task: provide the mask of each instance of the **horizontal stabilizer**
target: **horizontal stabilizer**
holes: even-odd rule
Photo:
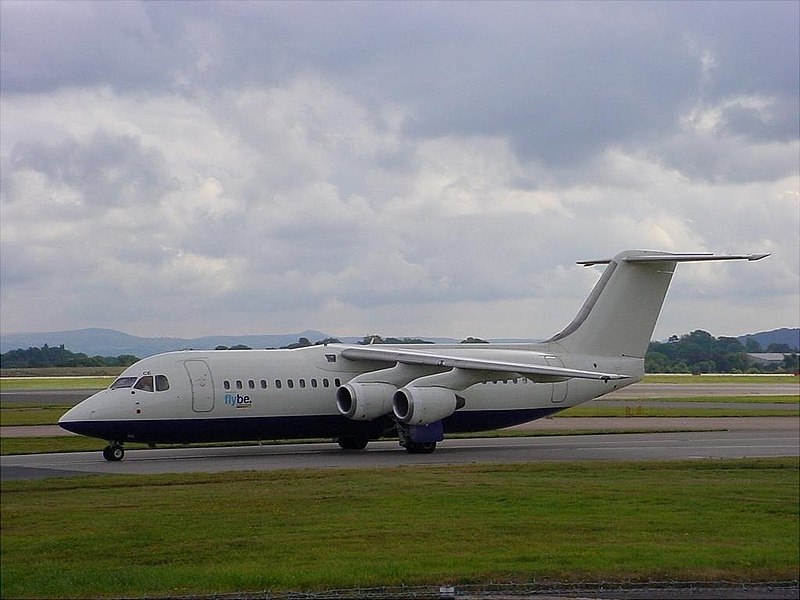
[[[694,262],[709,261],[742,260],[754,261],[762,259],[770,255],[767,253],[754,253],[748,254],[726,255],[710,253],[678,253],[660,252],[656,254],[637,254],[624,256],[621,260],[628,263],[671,262]],[[612,259],[597,259],[593,260],[578,261],[577,264],[588,266],[603,264],[609,264]]]

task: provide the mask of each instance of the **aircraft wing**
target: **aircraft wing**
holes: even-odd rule
[[[627,379],[628,375],[581,370],[547,365],[539,365],[463,357],[441,354],[398,349],[377,348],[372,346],[345,348],[341,354],[345,359],[385,362],[393,362],[411,365],[422,365],[455,368],[476,371],[518,373],[536,381],[545,382],[560,381],[571,378],[599,380],[605,381]]]

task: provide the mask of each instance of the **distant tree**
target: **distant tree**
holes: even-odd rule
[[[758,353],[762,352],[762,348],[760,344],[756,339],[751,337],[747,337],[745,343],[745,348],[747,353]]]
[[[408,338],[410,337],[398,338],[390,337],[384,339],[383,343],[390,344],[433,344],[433,342],[418,338]]]
[[[707,332],[700,330],[679,336],[671,336],[669,343],[650,342],[644,366],[647,372],[678,372],[682,373],[733,372],[744,372],[749,366],[744,346],[736,338],[728,337],[716,338]]]
[[[366,335],[361,341],[357,342],[360,346],[361,345],[382,344],[386,342],[378,335]]]
[[[784,343],[772,343],[767,346],[766,353],[791,353],[793,350],[788,344]]]
[[[228,350],[228,347],[224,345],[219,345],[215,347],[215,350]]]
[[[239,344],[231,347],[230,346],[230,350],[248,350],[253,349],[247,345]]]
[[[460,342],[462,344],[486,344],[490,343],[488,341],[470,336]]]
[[[285,349],[294,349],[312,346],[312,343],[305,337],[298,338],[298,342],[293,343],[283,347]]]
[[[797,352],[793,352],[785,355],[783,361],[783,369],[788,373],[798,373],[800,370],[800,363]]]
[[[15,349],[0,355],[0,365],[4,368],[30,368],[53,367],[86,367],[109,366],[129,366],[140,359],[132,355],[121,355],[117,357],[88,356],[83,353],[74,353],[66,349],[63,344],[55,347],[46,344],[41,347],[30,347],[26,349]]]
[[[336,338],[331,337],[315,342],[315,345],[338,344],[342,341]]]

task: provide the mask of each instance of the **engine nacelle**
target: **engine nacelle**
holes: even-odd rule
[[[342,415],[354,420],[369,421],[390,413],[392,409],[392,397],[397,388],[389,384],[381,383],[347,383],[336,390],[337,408]]]
[[[449,416],[463,405],[453,390],[439,387],[405,387],[395,392],[392,401],[392,409],[396,419],[402,423],[412,425],[425,425],[437,422]]]

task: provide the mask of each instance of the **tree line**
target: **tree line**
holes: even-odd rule
[[[748,353],[763,351],[756,341],[748,338],[746,346],[733,337],[715,337],[701,329],[681,336],[672,335],[667,342],[650,342],[645,359],[645,372],[650,373],[748,373],[777,372],[798,373],[798,352],[784,344],[770,344],[765,351],[785,354],[783,362],[767,365],[754,364],[747,355]],[[83,353],[73,353],[63,346],[50,346],[46,344],[40,348],[16,349],[0,355],[0,367],[5,368],[87,367],[127,367],[139,360],[135,355],[120,355],[115,357],[89,356]],[[367,335],[358,344],[362,345],[381,344],[432,344],[432,342],[417,338],[384,338],[378,335]],[[283,347],[291,349],[340,342],[337,338],[328,338],[314,342],[304,337],[297,342]],[[461,344],[478,343],[488,344],[485,340],[470,337],[462,340]],[[231,347],[217,346],[216,350],[237,349],[251,349],[243,344]]]
[[[680,336],[672,335],[667,342],[650,342],[645,359],[645,371],[649,373],[748,373],[779,372],[794,373],[798,371],[798,353],[785,344],[770,344],[765,352],[786,354],[780,364],[759,365],[751,361],[747,354],[763,351],[757,341],[749,338],[745,347],[737,338],[723,336],[716,338],[707,332],[699,330]]]
[[[131,355],[120,355],[116,357],[89,356],[83,353],[74,353],[66,349],[64,345],[56,346],[45,345],[41,347],[30,347],[26,349],[16,349],[0,354],[0,367],[5,369],[18,368],[76,367],[126,367],[138,361],[138,357]]]

